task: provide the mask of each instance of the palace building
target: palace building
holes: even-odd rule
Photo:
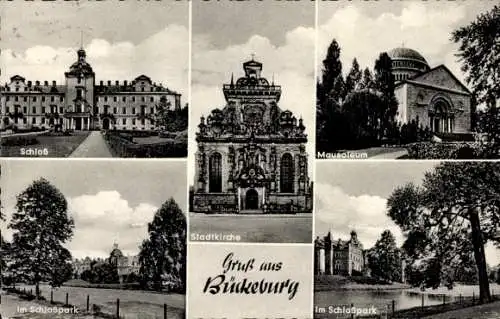
[[[472,129],[472,115],[475,111],[471,101],[471,93],[453,74],[445,65],[440,65],[431,69],[424,57],[416,51],[408,48],[395,48],[387,53],[392,60],[392,68],[395,81],[395,94],[399,104],[397,121],[403,124],[414,121],[421,126],[429,128],[432,132],[443,133],[470,133]]]
[[[320,275],[324,274],[329,275],[340,275],[349,276],[362,273],[368,268],[366,260],[365,252],[361,243],[358,239],[355,231],[351,231],[350,239],[346,241],[339,239],[334,241],[330,232],[323,238],[316,238],[314,247],[314,275]]]
[[[96,129],[137,130],[152,130],[156,128],[151,121],[152,114],[156,112],[158,105],[168,106],[172,110],[181,108],[181,95],[159,84],[154,83],[150,78],[144,75],[139,76],[130,82],[110,81],[96,83],[95,74],[91,66],[86,60],[86,52],[81,48],[77,53],[77,61],[73,63],[65,74],[65,85],[59,85],[54,81],[33,81],[27,81],[24,77],[17,75],[10,78],[10,82],[0,87],[1,99],[1,128],[15,127],[25,129],[33,127],[46,128],[56,127],[66,130],[92,130]]]
[[[312,185],[308,176],[308,156],[306,152],[307,137],[302,119],[298,120],[290,111],[281,109],[278,105],[282,92],[281,86],[271,83],[262,76],[262,64],[253,59],[243,63],[244,75],[235,82],[231,76],[231,83],[223,85],[223,91],[227,104],[221,109],[214,109],[206,119],[202,117],[196,137],[197,144],[195,174],[195,184],[193,188],[192,208],[194,212],[207,213],[283,213],[312,212]]]

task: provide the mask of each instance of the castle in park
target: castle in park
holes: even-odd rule
[[[115,243],[109,257],[105,259],[103,258],[92,259],[88,257],[81,259],[76,259],[73,261],[74,277],[77,278],[81,278],[82,274],[86,271],[90,271],[95,265],[106,263],[110,264],[116,267],[119,280],[120,284],[126,281],[129,275],[133,274],[138,276],[140,268],[139,260],[139,256],[136,255],[132,256],[125,256],[122,252],[118,247],[118,244]]]
[[[472,129],[472,115],[475,111],[472,102],[472,94],[444,64],[431,68],[424,57],[419,53],[412,49],[402,47],[391,50],[388,54],[392,61],[392,71],[395,81],[395,95],[399,103],[396,119],[399,123],[407,123],[414,122],[424,127],[428,127],[433,133],[470,133]]]
[[[94,71],[86,59],[86,51],[80,48],[77,52],[77,59],[65,74],[65,85],[59,85],[54,82],[27,81],[24,77],[17,75],[10,78],[10,82],[0,87],[1,101],[0,113],[1,117],[0,128],[15,127],[24,129],[35,127],[47,129],[53,127],[66,130],[92,130],[96,129],[137,130],[154,130],[155,126],[151,118],[157,111],[159,105],[175,111],[181,108],[181,95],[159,84],[154,83],[150,78],[144,75],[139,76],[130,82],[111,81],[96,83]]]
[[[262,64],[253,59],[243,63],[244,76],[235,81],[232,75],[230,84],[224,84],[222,89],[227,103],[222,109],[214,109],[206,118],[202,117],[196,135],[197,149],[196,154],[195,179],[193,189],[192,208],[194,212],[205,213],[287,213],[312,212],[312,186],[308,174],[308,156],[306,152],[307,137],[302,119],[297,119],[290,111],[281,109],[278,105],[282,91],[280,86],[270,82],[262,76]]]
[[[366,252],[363,248],[362,243],[358,240],[356,231],[352,231],[349,240],[334,240],[330,231],[324,238],[316,238],[314,245],[314,274],[319,275],[323,274],[330,275],[340,275],[349,276],[357,274],[362,274],[368,267]]]

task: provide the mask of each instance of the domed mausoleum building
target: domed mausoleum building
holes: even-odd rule
[[[471,132],[473,108],[471,104],[471,93],[444,64],[431,68],[424,57],[418,52],[409,48],[395,48],[387,53],[392,60],[392,68],[396,86],[395,93],[399,103],[397,121],[401,123],[407,123],[415,121],[421,126],[428,127],[431,131],[439,133],[467,133]]]

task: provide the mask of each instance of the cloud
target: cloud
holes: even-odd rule
[[[192,63],[192,98],[190,134],[195,135],[201,115],[207,116],[212,109],[225,107],[225,101],[222,91],[222,84],[229,82],[233,73],[235,80],[243,75],[242,63],[251,58],[251,54],[255,54],[255,59],[263,63],[262,76],[272,81],[274,77],[275,84],[282,86],[282,95],[279,105],[283,110],[288,109],[298,118],[302,117],[309,139],[308,151],[312,160],[314,152],[315,87],[314,64],[315,40],[315,28],[299,27],[287,32],[285,36],[285,42],[281,45],[275,45],[266,37],[256,34],[251,36],[243,44],[231,45],[221,49],[214,49],[210,42],[210,36],[205,34],[199,35],[194,35],[192,50],[193,54]],[[196,147],[195,139],[190,139],[189,152],[190,163],[194,163],[194,154]],[[192,184],[194,171],[190,169],[188,180]]]
[[[106,256],[110,251],[114,242],[119,243],[120,247],[124,253],[134,254],[138,252],[138,248],[142,241],[147,235],[147,225],[153,218],[154,214],[158,208],[153,205],[146,203],[141,203],[134,207],[116,191],[101,191],[96,194],[90,195],[82,195],[77,197],[69,198],[68,203],[69,211],[73,217],[75,222],[75,231],[74,236],[68,246],[75,257],[96,256]]]
[[[170,25],[136,44],[129,42],[109,42],[103,39],[94,39],[85,47],[87,54],[87,60],[93,67],[97,80],[129,81],[142,74],[148,75],[154,81],[170,88],[183,94],[184,102],[187,102],[188,85],[189,35],[187,27],[176,25]],[[33,46],[20,53],[8,48],[2,51],[0,58],[1,65],[5,66],[2,71],[2,78],[4,82],[10,77],[16,74],[22,75],[28,80],[44,80],[61,82],[64,78],[64,74],[72,63],[76,61],[76,48],[70,47]]]
[[[464,77],[455,56],[456,46],[450,41],[451,33],[457,24],[466,16],[466,6],[442,6],[434,7],[428,4],[420,2],[403,3],[403,9],[397,14],[386,12],[374,17],[367,14],[362,10],[362,4],[351,4],[336,11],[331,15],[322,17],[323,22],[319,23],[318,46],[318,57],[319,61],[323,60],[330,42],[335,38],[339,42],[344,74],[350,70],[353,58],[357,58],[362,68],[368,67],[372,70],[376,59],[381,52],[386,52],[394,48],[403,46],[415,49],[424,56],[431,67],[444,63],[454,72],[457,77],[463,81]],[[322,64],[318,64],[319,69]]]
[[[315,214],[315,230],[316,236],[324,236],[330,230],[334,238],[348,239],[351,230],[355,230],[360,240],[366,249],[372,247],[383,231],[387,229],[391,231],[395,237],[398,245],[403,244],[403,237],[401,232],[398,227],[394,224],[386,214],[386,199],[378,196],[366,195],[355,196],[347,194],[339,187],[326,184],[318,184],[315,188],[316,193]]]

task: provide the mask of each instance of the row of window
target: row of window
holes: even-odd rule
[[[110,106],[104,106],[103,109],[103,113],[109,113]],[[146,112],[146,106],[141,106],[140,111],[141,114],[145,114]],[[112,112],[112,114],[118,114],[118,107],[113,107]],[[122,107],[122,110],[121,114],[126,115],[127,113],[127,109],[126,107]],[[136,114],[136,109],[137,108],[133,107],[131,109],[133,115]],[[154,112],[154,107],[149,107],[151,108],[149,110],[152,115]]]
[[[100,101],[108,102],[108,100],[111,100],[111,97],[113,102],[118,102],[118,96],[109,97],[107,96],[101,96],[97,98]],[[136,96],[129,96],[129,100],[132,102],[136,102]],[[141,98],[141,102],[146,102],[147,98],[148,97],[142,96]],[[122,102],[126,102],[127,98],[126,96],[122,96],[121,99]],[[149,96],[149,102],[154,102],[155,100],[155,98],[151,96],[150,98]]]
[[[27,96],[19,97],[21,96],[14,96],[12,97],[15,102],[19,102],[20,98],[25,102],[28,102],[28,98]],[[50,96],[50,100],[51,102],[55,102],[57,98],[60,102],[61,102],[65,101],[63,96],[56,97],[58,96]],[[38,98],[37,96],[34,96],[31,98],[32,102],[37,102]],[[40,98],[42,102],[45,102],[47,97],[48,96],[41,96]],[[6,96],[6,101],[10,101],[11,96]]]
[[[51,106],[50,109],[50,113],[55,113],[59,111],[59,113],[64,113],[64,107]],[[30,115],[31,114],[37,114],[37,107],[32,107]],[[23,114],[27,114],[28,112],[28,107],[24,106],[22,109]],[[141,114],[145,114],[146,112],[146,106],[142,106],[140,112],[141,110]],[[46,107],[41,107],[41,111],[40,114],[45,114],[47,109]],[[127,108],[123,106],[122,110],[122,114],[125,115],[127,114]],[[113,107],[113,114],[118,114],[118,109],[117,107]],[[132,112],[131,114],[135,115],[136,113],[136,109],[134,106],[131,110]],[[5,113],[9,113],[10,111],[10,107],[6,106],[5,109]],[[15,111],[20,111],[20,107],[15,105],[14,110]],[[104,108],[104,113],[108,113],[108,107],[106,105]],[[154,107],[150,107],[150,113],[153,114],[154,112]]]
[[[49,120],[42,116],[38,122],[37,117],[32,117],[31,120],[31,124],[48,124]],[[28,123],[28,119],[25,117],[21,119],[17,118],[14,118],[14,123],[18,125],[21,121],[24,125]],[[122,119],[121,124],[123,125],[127,125],[127,119]],[[146,122],[143,118],[140,122],[140,125],[145,126]],[[136,125],[136,119],[132,119],[132,125]],[[62,119],[59,119],[59,123],[63,124],[62,123]],[[148,119],[148,124],[151,124],[149,120]]]
[[[393,67],[403,67],[414,68],[419,66],[413,61],[393,61]]]
[[[292,155],[286,152],[281,158],[280,167],[280,193],[294,193],[294,161]],[[222,155],[219,153],[215,153],[210,156],[209,161],[209,192],[219,193],[222,192]]]

